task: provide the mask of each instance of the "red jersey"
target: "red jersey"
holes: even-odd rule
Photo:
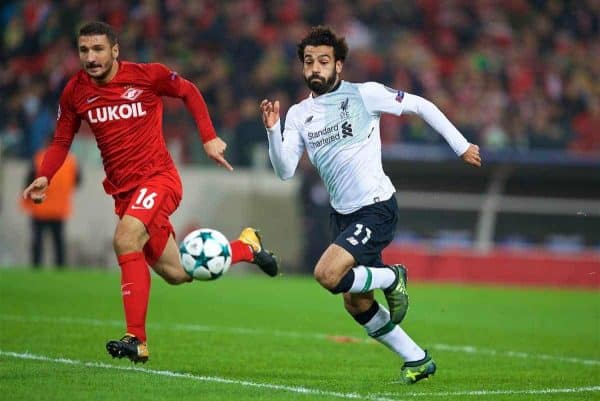
[[[39,176],[52,177],[64,159],[62,153],[69,149],[83,119],[88,123],[96,139],[101,155],[106,175],[104,186],[106,193],[113,194],[126,191],[135,187],[145,179],[160,171],[174,168],[174,164],[166,146],[162,131],[162,119],[163,107],[161,96],[177,97],[182,98],[195,119],[204,142],[216,137],[206,106],[197,88],[190,82],[180,77],[162,64],[142,64],[120,61],[118,71],[110,82],[100,85],[94,82],[85,71],[81,71],[71,78],[61,95],[55,136],[48,154],[40,170]]]

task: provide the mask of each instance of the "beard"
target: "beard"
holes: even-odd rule
[[[314,92],[317,95],[321,95],[326,93],[330,91],[337,82],[338,75],[335,70],[332,75],[326,78],[315,75],[312,75],[307,78],[305,75],[304,79],[310,90]]]
[[[112,65],[113,65],[113,60],[108,61],[105,65],[100,64],[96,64],[86,65],[86,73],[95,80],[101,81],[103,80],[110,74]],[[88,69],[93,67],[100,67],[98,72],[91,73]]]

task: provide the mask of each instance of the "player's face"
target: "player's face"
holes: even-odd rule
[[[336,85],[339,79],[339,75],[342,70],[342,62],[339,60],[335,60],[333,47],[324,45],[314,46],[305,46],[304,52],[303,73],[304,79],[308,86],[317,96],[328,92]]]
[[[106,35],[91,35],[87,36],[80,36],[78,41],[79,57],[83,68],[90,77],[97,82],[104,83],[111,79],[116,72],[117,66],[116,60],[118,56],[119,52],[118,44],[111,46],[109,39]]]

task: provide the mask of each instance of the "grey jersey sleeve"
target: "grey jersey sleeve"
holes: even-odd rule
[[[286,118],[285,129],[281,131],[281,119],[274,126],[267,130],[269,146],[269,156],[275,172],[281,180],[286,180],[292,178],[305,148],[304,142],[296,126],[294,118],[293,108],[290,108]]]
[[[367,108],[371,113],[376,114],[386,113],[393,114],[398,116],[402,114],[416,114],[425,121],[441,135],[442,135],[456,154],[460,156],[468,149],[469,143],[459,131],[437,107],[431,102],[421,97],[400,91],[395,90],[375,82],[368,82],[361,85],[359,90]]]

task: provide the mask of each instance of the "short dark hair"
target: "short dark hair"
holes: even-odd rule
[[[345,38],[336,36],[335,32],[329,27],[320,25],[312,28],[308,34],[297,46],[298,56],[301,62],[304,62],[304,51],[307,46],[317,46],[324,45],[333,47],[335,60],[340,60],[344,62],[348,53],[348,47]]]
[[[79,36],[104,35],[106,35],[112,47],[119,42],[115,31],[112,26],[106,23],[99,21],[93,21],[82,26],[79,31]]]

